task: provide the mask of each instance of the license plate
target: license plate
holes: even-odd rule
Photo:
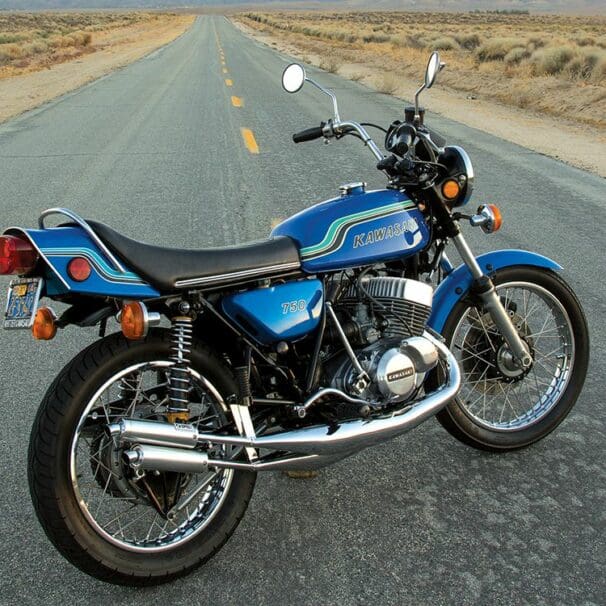
[[[32,326],[37,309],[42,287],[42,278],[24,278],[11,281],[8,293],[4,322],[4,329],[21,328],[28,328]]]

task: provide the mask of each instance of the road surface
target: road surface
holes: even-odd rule
[[[559,260],[587,310],[593,342],[591,370],[582,396],[568,420],[549,439],[521,452],[498,456],[465,448],[433,421],[391,443],[360,454],[325,471],[315,480],[293,480],[281,475],[260,475],[251,505],[239,529],[217,557],[189,577],[158,589],[133,590],[105,585],[78,572],[54,551],[34,517],[25,480],[27,443],[32,420],[45,389],[62,366],[95,336],[94,332],[68,329],[50,343],[34,343],[25,332],[3,332],[0,336],[2,498],[0,600],[4,604],[318,604],[567,604],[604,604],[606,593],[605,521],[606,500],[604,368],[606,364],[606,292],[604,242],[606,227],[606,181],[460,124],[429,114],[432,127],[469,151],[478,175],[475,202],[498,202],[506,221],[500,234],[486,238],[477,230],[469,236],[477,251],[511,247],[529,248]],[[291,134],[330,117],[329,100],[309,86],[294,96],[281,91],[280,74],[289,59],[247,38],[223,17],[203,17],[179,40],[134,64],[0,127],[0,194],[3,224],[34,225],[40,211],[51,206],[68,206],[83,216],[106,221],[129,235],[163,245],[190,247],[230,244],[266,236],[271,222],[336,193],[339,183],[364,179],[379,187],[383,182],[370,154],[358,141],[292,145]],[[343,117],[386,124],[403,115],[402,102],[312,68],[309,72],[338,93]],[[431,108],[431,90],[423,101]]]

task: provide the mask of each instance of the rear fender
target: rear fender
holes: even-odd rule
[[[3,233],[21,236],[27,238],[37,250],[47,269],[44,295],[49,296],[58,296],[70,293],[133,299],[156,298],[161,294],[132,271],[121,272],[113,266],[107,257],[82,228],[75,226],[38,229],[9,228]],[[90,262],[92,269],[90,277],[82,282],[72,280],[67,273],[67,264],[75,257],[84,257]]]
[[[449,274],[439,285],[434,293],[432,312],[427,324],[436,332],[441,333],[448,317],[456,304],[467,295],[472,284],[473,279],[467,266],[462,264]],[[538,267],[554,271],[561,271],[562,267],[554,261],[544,256],[532,252],[515,249],[509,249],[486,253],[477,257],[477,262],[485,273],[489,275],[500,269],[516,266]]]

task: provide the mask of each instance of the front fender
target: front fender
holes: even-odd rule
[[[466,265],[462,264],[449,274],[439,285],[434,293],[432,312],[428,321],[428,325],[437,332],[441,333],[448,317],[457,302],[465,296],[469,290],[473,280],[470,272]],[[515,266],[525,266],[538,267],[555,271],[559,271],[563,268],[551,259],[533,252],[515,249],[509,249],[486,253],[477,257],[477,261],[483,271],[489,275],[500,269]]]

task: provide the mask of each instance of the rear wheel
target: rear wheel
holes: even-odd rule
[[[163,420],[167,402],[167,376],[169,344],[165,331],[155,331],[142,342],[128,342],[120,335],[113,335],[95,343],[70,362],[53,383],[42,402],[32,433],[29,456],[29,480],[34,507],[47,535],[65,557],[88,574],[113,583],[131,585],[157,584],[185,574],[211,557],[226,541],[236,528],[245,511],[254,487],[255,473],[222,469],[199,474],[151,471],[139,478],[123,462],[121,449],[105,432],[106,425],[126,417]],[[237,390],[229,370],[207,349],[199,343],[192,348],[190,373],[192,381],[190,422],[207,431],[226,425],[229,413],[223,401]],[[212,456],[231,456],[221,445]]]
[[[580,303],[568,285],[553,272],[529,267],[514,267],[498,271],[493,281],[501,299],[520,335],[528,346],[533,358],[533,365],[525,371],[513,363],[510,351],[488,313],[463,299],[454,307],[445,324],[443,336],[459,363],[462,375],[462,386],[457,398],[437,415],[438,420],[453,435],[466,444],[481,449],[499,451],[520,448],[540,440],[556,428],[569,413],[582,389],[587,370],[589,355],[589,339],[586,321]]]

